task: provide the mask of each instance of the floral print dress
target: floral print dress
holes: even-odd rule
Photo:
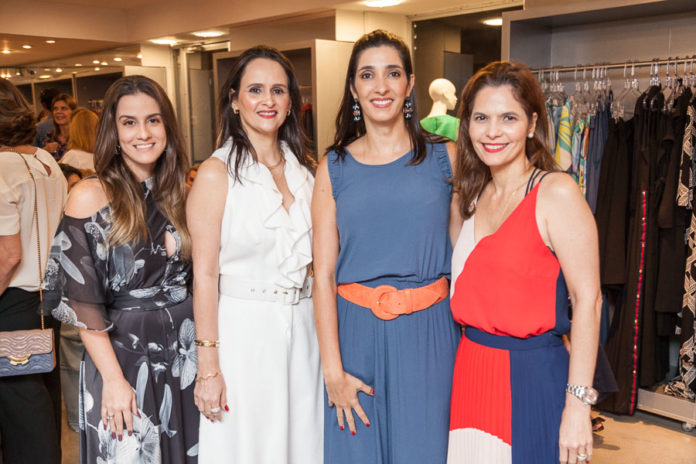
[[[81,366],[79,399],[80,461],[88,464],[155,463],[190,464],[197,462],[199,414],[193,400],[197,359],[191,297],[188,291],[192,276],[190,263],[182,260],[179,234],[157,207],[151,195],[151,181],[142,183],[146,205],[146,220],[149,236],[146,242],[113,247],[108,246],[106,238],[111,226],[109,204],[88,218],[80,219],[64,216],[59,226],[52,246],[44,283],[44,307],[61,321],[85,329],[109,333],[113,348],[124,375],[134,389],[140,417],[133,416],[133,435],[123,434],[122,441],[112,438],[110,431],[104,429],[101,414],[102,379],[90,355],[86,353]],[[176,251],[168,258],[164,244],[165,232],[171,233],[176,242]]]

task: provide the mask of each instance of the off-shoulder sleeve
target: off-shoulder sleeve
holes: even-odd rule
[[[98,219],[103,219],[100,212],[90,218],[80,219],[64,216],[58,228],[52,245],[44,278],[44,293],[43,306],[45,312],[49,312],[57,319],[65,323],[82,328],[98,331],[108,331],[113,327],[107,316],[106,307],[109,303],[109,294],[107,266],[108,260],[108,249],[106,245],[106,231],[103,225]]]

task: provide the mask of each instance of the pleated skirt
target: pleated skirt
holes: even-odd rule
[[[447,464],[481,463],[492,464],[542,464],[559,462],[558,439],[561,415],[565,404],[565,387],[567,383],[569,355],[559,336],[549,333],[526,339],[493,335],[468,326],[460,343],[454,370]]]

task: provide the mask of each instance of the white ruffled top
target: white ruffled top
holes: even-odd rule
[[[281,147],[285,158],[284,173],[288,187],[295,199],[288,211],[282,206],[282,195],[277,188],[270,172],[263,164],[255,162],[250,155],[244,164],[240,166],[240,181],[236,181],[231,174],[228,180],[228,189],[222,223],[219,266],[221,274],[233,276],[245,281],[269,282],[284,288],[301,288],[307,275],[308,266],[312,261],[312,230],[310,205],[314,179],[310,172],[302,166],[286,144],[282,142]],[[231,151],[232,143],[231,139],[211,155],[226,163]]]

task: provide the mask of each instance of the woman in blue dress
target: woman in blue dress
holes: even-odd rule
[[[326,387],[325,426],[325,462],[333,464],[444,463],[446,459],[452,373],[460,332],[449,311],[449,286],[451,243],[449,231],[457,232],[460,222],[451,187],[453,146],[427,141],[418,123],[413,92],[414,80],[409,50],[399,37],[379,29],[363,36],[355,43],[348,66],[345,91],[337,119],[336,139],[319,165],[311,210],[314,228],[315,315]]]

